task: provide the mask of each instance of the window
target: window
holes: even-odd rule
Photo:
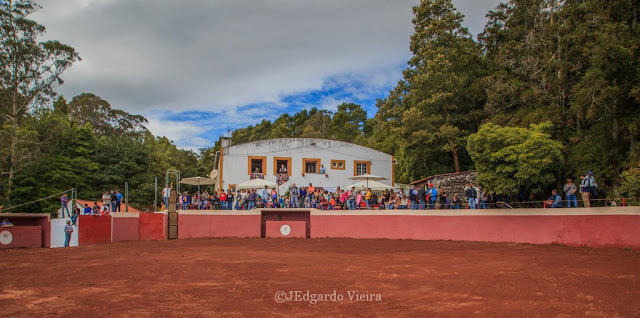
[[[370,161],[354,161],[354,176],[366,174],[370,174]]]
[[[248,174],[262,174],[266,173],[266,157],[248,157]]]
[[[316,158],[311,159],[307,158],[303,158],[303,173],[319,173],[319,171],[321,163],[320,159],[314,159]]]
[[[345,160],[331,160],[331,169],[344,170],[345,170]]]
[[[230,184],[228,187],[229,190],[231,190],[231,192],[235,194],[236,190],[236,184]]]
[[[281,174],[291,175],[291,158],[289,157],[274,157],[274,175]]]

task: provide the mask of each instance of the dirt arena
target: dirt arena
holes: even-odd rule
[[[128,242],[59,249],[20,249],[0,250],[0,305],[0,315],[13,317],[60,316],[88,317],[113,315],[135,317],[183,316],[187,317],[244,316],[255,317],[314,316],[457,317],[636,317],[640,316],[640,251],[511,244],[435,241],[324,239],[193,239],[188,240],[145,242]]]

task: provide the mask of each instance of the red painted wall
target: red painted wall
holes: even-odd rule
[[[473,216],[443,216],[371,215],[311,215],[311,237],[383,238],[398,239],[477,241],[547,244],[556,243],[575,246],[610,247],[630,247],[640,250],[640,215],[574,215],[554,216],[550,215],[502,216],[491,215]]]
[[[51,246],[51,222],[49,218],[39,218],[38,221],[38,225],[41,227],[42,243],[41,247],[47,247],[47,248]]]
[[[111,242],[111,232],[112,216],[108,215],[104,216],[84,215],[80,215],[78,221],[78,246],[90,244],[107,243]]]
[[[178,239],[187,238],[220,237],[260,237],[260,225],[261,219],[260,215],[207,215],[185,214],[179,214],[178,219]]]
[[[50,247],[51,233],[51,229],[50,220],[47,215],[39,214],[34,214],[33,217],[24,217],[26,216],[14,217],[8,216],[9,221],[13,223],[16,226],[39,226],[41,229],[41,243],[39,247]]]
[[[28,247],[42,247],[42,228],[39,226],[14,226],[12,227],[6,227],[0,228],[0,232],[6,231],[10,233],[12,237],[12,242],[6,245],[0,243],[0,248]]]
[[[266,221],[266,238],[306,238],[306,229],[307,221]],[[290,229],[290,234],[285,236],[281,232],[281,227],[285,225],[289,225]]]
[[[113,222],[112,235],[112,242],[129,241],[136,241],[140,239],[139,218],[137,217],[112,217]]]
[[[139,213],[139,240],[163,240],[167,239],[167,222],[166,224],[167,215],[159,213]]]

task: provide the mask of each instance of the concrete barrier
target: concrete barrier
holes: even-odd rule
[[[640,208],[636,207],[620,208],[561,209],[479,210],[396,211],[343,211],[339,213],[323,211],[311,211],[311,237],[378,238],[428,240],[449,240],[546,244],[562,244],[572,246],[611,247],[629,247],[640,250]]]
[[[311,209],[257,209],[246,211],[181,211],[178,216],[178,238],[235,237],[272,237],[281,235],[280,230],[285,223],[296,224],[291,229],[295,236],[299,236],[298,228],[306,228],[304,237],[321,238],[369,238],[435,240],[451,240],[548,244],[561,244],[573,246],[608,247],[629,247],[640,250],[640,207],[605,207],[607,208],[549,209],[442,210],[391,210],[323,211]],[[79,245],[132,240],[161,240],[167,238],[167,215],[163,213],[117,213],[112,216],[80,216],[78,222],[77,241]],[[65,219],[54,220],[48,228],[51,234],[47,239],[54,246],[61,246],[64,240],[63,227]],[[42,220],[25,220],[17,222],[33,224],[40,224]]]
[[[111,229],[112,230],[111,239],[112,242],[129,241],[136,241],[140,239],[140,230],[139,226],[140,224],[139,213],[112,213],[111,215],[113,223]]]

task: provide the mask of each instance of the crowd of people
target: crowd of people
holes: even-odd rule
[[[241,190],[234,193],[230,190],[222,190],[212,193],[205,191],[201,193],[190,194],[186,192],[179,193],[177,197],[176,208],[183,210],[246,210],[256,208],[315,208],[323,210],[392,209],[455,209],[466,208],[465,202],[455,194],[451,199],[445,192],[439,193],[432,183],[425,187],[415,186],[406,192],[402,189],[396,191],[392,190],[376,191],[370,189],[342,189],[338,187],[333,191],[316,187],[311,184],[306,187],[298,187],[294,183],[284,194],[280,194],[277,189],[267,187],[260,189]],[[473,198],[478,193],[477,199],[484,208],[491,200],[483,197],[484,193],[477,188],[472,186]],[[170,187],[163,189],[163,202],[160,210],[165,210],[169,202]],[[493,199],[502,200],[494,194]],[[471,208],[475,208],[476,204],[474,202]]]
[[[280,194],[276,188],[270,188],[266,186],[262,189],[241,190],[234,193],[230,190],[221,190],[211,193],[205,191],[201,193],[190,194],[186,192],[179,193],[177,199],[177,209],[186,210],[246,210],[256,208],[315,208],[323,210],[396,209],[410,209],[414,210],[431,209],[482,209],[507,207],[510,202],[508,197],[482,190],[478,186],[471,183],[463,189],[463,198],[454,193],[451,197],[444,191],[440,191],[431,183],[424,186],[413,186],[405,192],[402,188],[397,191],[392,190],[376,191],[370,189],[342,189],[338,187],[332,192],[326,189],[315,187],[311,183],[306,187],[297,187],[294,182],[284,194]],[[565,201],[554,188],[551,196],[544,202],[548,206],[553,208],[564,207],[578,207],[576,194],[581,193],[583,202],[585,207],[590,207],[590,199],[597,191],[597,185],[591,171],[582,176],[580,185],[575,184],[569,178],[563,188]],[[163,189],[163,202],[160,210],[165,210],[169,202],[169,194],[171,187]]]
[[[562,198],[557,189],[553,189],[550,197],[545,201],[545,205],[554,208],[560,208],[565,206],[568,208],[578,208],[578,202],[576,193],[580,192],[583,204],[587,208],[591,206],[591,199],[597,197],[598,193],[598,185],[596,182],[592,172],[589,171],[585,174],[580,176],[581,181],[578,187],[571,178],[567,179],[566,183],[563,187],[563,191],[565,194],[565,201],[563,202]]]

